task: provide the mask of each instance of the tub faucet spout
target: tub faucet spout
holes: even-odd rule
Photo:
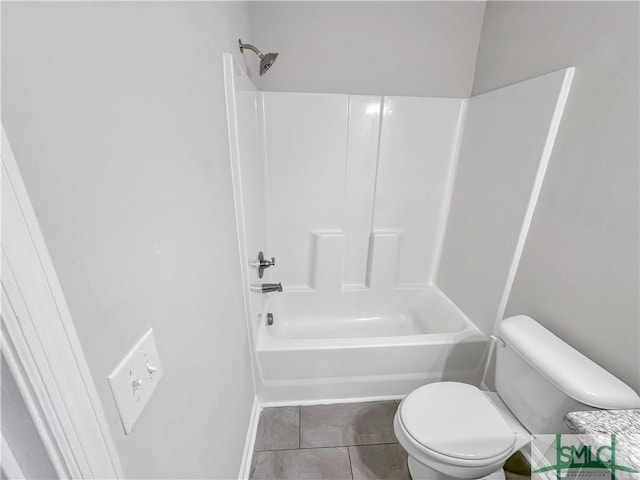
[[[278,292],[282,292],[283,288],[281,283],[265,283],[261,284],[255,284],[251,285],[251,290],[255,292],[261,293]]]

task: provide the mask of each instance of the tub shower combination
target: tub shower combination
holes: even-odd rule
[[[412,385],[445,378],[454,379],[465,379],[473,376],[485,350],[486,338],[455,306],[442,292],[434,287],[418,290],[395,291],[384,295],[368,291],[339,293],[335,295],[294,292],[271,297],[266,304],[265,310],[273,314],[274,326],[264,328],[258,342],[257,352],[261,373],[268,389],[280,390],[285,389],[306,399],[316,398],[329,388],[339,391],[343,397],[377,396],[383,383],[387,393],[403,392]],[[469,358],[475,358],[475,365],[469,362]]]
[[[230,54],[224,58],[234,191],[247,314],[262,403],[295,402],[404,395],[421,384],[445,379],[481,383],[490,336],[502,319],[571,82],[573,69],[563,70],[467,99],[272,92],[259,92]]]

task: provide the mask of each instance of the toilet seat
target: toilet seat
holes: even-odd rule
[[[489,465],[499,464],[508,458],[513,453],[510,450],[496,457],[472,460],[453,457],[441,454],[427,447],[414,439],[407,431],[398,415],[395,420],[397,423],[394,428],[400,444],[415,458],[429,458],[438,463],[448,465],[452,467],[469,468],[474,468],[485,467]]]
[[[516,437],[502,416],[480,390],[469,384],[453,382],[440,382],[426,385],[417,389],[407,396],[400,406],[398,412],[398,420],[411,445],[424,454],[453,465],[466,466],[480,466],[494,463],[506,458],[512,453]]]

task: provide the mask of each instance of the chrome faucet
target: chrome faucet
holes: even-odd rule
[[[281,283],[265,283],[261,284],[251,284],[251,291],[259,293],[282,292],[283,288]]]

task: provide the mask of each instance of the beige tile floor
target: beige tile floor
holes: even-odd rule
[[[263,410],[260,417],[250,477],[254,480],[270,479],[287,480],[322,479],[341,480],[366,480],[371,479],[400,480],[410,480],[406,453],[398,443],[393,432],[393,418],[399,401],[372,402],[267,408]],[[512,475],[507,472],[507,480],[529,480],[529,477]]]

